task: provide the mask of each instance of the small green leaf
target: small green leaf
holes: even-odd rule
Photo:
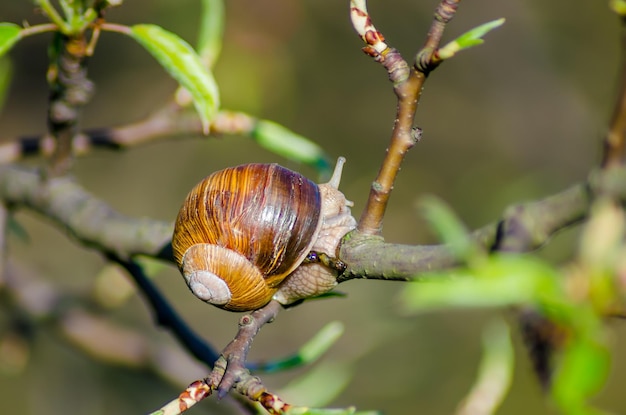
[[[505,20],[504,17],[496,20],[483,24],[470,30],[444,46],[437,51],[438,58],[442,60],[448,59],[450,58],[460,51],[483,43],[483,37],[489,32],[499,27],[504,24]]]
[[[420,201],[420,207],[424,216],[437,234],[440,240],[449,246],[455,256],[462,259],[470,260],[473,255],[476,255],[476,250],[471,244],[466,228],[452,210],[441,200],[433,196],[425,196]]]
[[[280,390],[278,394],[289,402],[305,402],[309,405],[317,407],[323,407],[336,398],[345,388],[349,384],[352,377],[352,370],[349,364],[338,362],[327,362],[318,363],[308,372],[291,382],[285,387]],[[310,414],[318,413],[322,414],[321,409],[314,410],[310,408],[307,408]],[[339,410],[334,410],[338,412],[326,412],[329,414],[341,414],[346,413]],[[353,408],[351,412],[346,412],[351,414],[355,412]]]
[[[280,155],[288,159],[293,160],[311,165],[319,171],[326,173],[331,170],[325,154],[321,147],[308,139],[274,122],[266,120],[259,120],[251,133],[252,138],[261,146],[276,154]]]
[[[202,60],[205,64],[207,68],[211,68],[215,63],[221,51],[225,17],[223,0],[202,0],[202,16],[197,47],[197,50]]]
[[[278,360],[256,365],[248,365],[251,370],[269,373],[277,372],[312,363],[320,358],[339,338],[343,334],[344,328],[340,322],[336,321],[329,323],[320,330],[316,335],[300,348],[297,353],[291,356]]]
[[[31,240],[30,236],[27,231],[22,225],[21,223],[17,221],[13,215],[10,215],[7,220],[7,228],[10,234],[14,235],[23,243],[30,244]]]
[[[488,257],[479,267],[448,272],[444,274],[427,274],[419,284],[408,284],[401,296],[402,301],[408,311],[428,311],[452,307],[498,307],[530,303],[542,304],[549,301],[552,306],[561,297],[555,272],[551,267],[531,257],[500,255]]]
[[[22,38],[22,30],[20,26],[10,23],[0,23],[0,57],[10,50],[14,44]]]
[[[479,279],[470,274],[457,274],[452,279],[446,280],[440,277],[432,281],[424,280],[418,284],[408,285],[402,295],[403,302],[409,311],[428,311],[456,307],[500,307],[524,303],[532,300],[536,290],[534,281],[529,278],[519,277],[519,275],[505,276],[493,280]]]
[[[315,361],[329,349],[341,336],[344,331],[344,327],[342,323],[338,321],[334,321],[327,324],[308,342],[300,349],[300,355],[304,363],[309,363]]]
[[[167,31],[159,26],[146,24],[132,26],[130,35],[149,51],[172,77],[188,90],[192,96],[196,109],[200,116],[205,134],[208,134],[211,121],[219,107],[219,91],[212,74],[203,65],[200,58],[189,44],[175,34]]]

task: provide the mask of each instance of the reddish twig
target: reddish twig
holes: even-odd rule
[[[239,330],[235,338],[226,347],[217,361],[211,374],[205,379],[195,381],[175,399],[153,413],[161,415],[176,415],[182,413],[209,396],[213,390],[217,390],[218,398],[222,398],[232,389],[253,401],[258,402],[272,414],[282,414],[291,407],[275,395],[266,390],[259,378],[251,375],[245,364],[253,340],[263,326],[268,323],[272,322],[282,307],[277,301],[271,301],[268,305],[241,318],[239,324]]]

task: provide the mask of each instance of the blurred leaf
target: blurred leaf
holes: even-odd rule
[[[292,407],[289,411],[285,412],[285,415],[382,415],[382,413],[375,411],[357,411],[356,408],[350,407],[351,408],[335,409],[312,408],[296,407]]]
[[[217,60],[221,51],[223,38],[225,14],[224,9],[224,4],[223,0],[202,0],[201,22],[200,26],[197,50],[202,60],[207,68],[211,68]]]
[[[30,243],[31,241],[30,237],[26,229],[22,225],[22,224],[15,219],[14,215],[10,215],[7,220],[7,228],[10,234],[15,235],[21,242],[26,243]]]
[[[333,290],[313,297],[307,298],[305,301],[309,302],[310,301],[321,299],[335,298],[339,297],[340,298],[344,298],[348,296],[345,292],[337,291]]]
[[[195,107],[200,116],[205,134],[208,134],[211,121],[219,107],[219,91],[213,76],[203,65],[200,58],[189,44],[173,33],[167,31],[156,25],[142,24],[131,27],[130,35],[149,51],[173,78],[177,80],[192,95]]]
[[[448,245],[456,257],[467,261],[477,254],[477,250],[472,247],[466,228],[450,208],[441,200],[433,196],[425,196],[420,201],[420,207],[424,216],[434,230],[441,241]]]
[[[610,363],[610,355],[607,347],[602,320],[588,294],[590,289],[589,276],[575,268],[567,274],[561,273],[548,264],[528,255],[493,255],[477,266],[447,274],[459,276],[463,278],[443,278],[446,274],[433,274],[434,281],[409,285],[402,296],[405,307],[410,311],[438,309],[456,307],[497,307],[515,305],[532,305],[546,317],[561,327],[568,336],[569,343],[561,352],[557,373],[554,379],[553,398],[564,414],[587,415],[602,413],[586,404],[590,398],[599,391],[606,381]]]
[[[554,399],[565,414],[600,414],[601,412],[588,406],[585,402],[601,389],[607,378],[610,367],[610,354],[606,345],[600,343],[596,337],[602,337],[600,333],[593,333],[593,336],[576,336],[564,350],[558,370],[554,378],[554,384],[552,392]]]
[[[251,134],[253,138],[259,145],[274,153],[282,156],[288,159],[308,164],[314,167],[319,171],[327,173],[330,172],[330,167],[325,154],[320,146],[306,138],[274,122],[266,120],[259,120],[256,125]]]
[[[22,28],[14,23],[0,23],[0,57],[2,56],[12,48],[14,44],[22,38]]]
[[[256,365],[250,365],[251,370],[267,372],[276,372],[312,363],[318,359],[337,341],[344,331],[344,327],[342,323],[335,321],[329,323],[320,330],[314,337],[301,347],[295,355],[279,360]]]
[[[475,46],[482,44],[485,40],[481,39],[489,32],[499,27],[504,24],[505,20],[504,17],[496,20],[483,24],[470,30],[436,51],[439,59],[444,60],[450,58],[460,51]]]
[[[471,391],[457,411],[457,415],[488,415],[495,412],[503,400],[511,384],[514,364],[514,352],[510,337],[510,332],[506,323],[500,320],[496,320],[489,325],[483,334],[484,355],[480,365],[478,378]]]
[[[120,307],[126,303],[136,292],[135,285],[130,280],[126,274],[118,264],[106,264],[98,273],[94,281],[92,292],[92,296],[95,302],[100,306],[111,309]]]
[[[621,16],[626,16],[626,1],[624,0],[610,0],[610,6],[612,10]]]
[[[290,402],[305,402],[309,405],[318,407],[325,406],[339,395],[349,383],[352,377],[352,371],[349,365],[339,362],[325,362],[317,365],[312,369],[303,375],[289,383],[286,387],[282,388],[278,395]],[[324,413],[333,414],[354,413],[354,409],[348,409],[353,412],[341,412],[342,410],[335,409],[331,410],[336,412],[315,412],[324,410],[322,409],[300,408],[311,412],[292,412],[295,413],[320,414]],[[293,414],[290,410],[288,413]]]
[[[494,255],[486,260],[480,267],[456,271],[445,274],[428,274],[420,283],[408,284],[402,294],[402,302],[408,311],[426,311],[454,307],[498,307],[533,302],[542,302],[547,299],[560,297],[555,271],[548,265],[532,257],[528,256]]]
[[[6,57],[0,57],[0,112],[1,112],[9,90],[9,86],[12,78],[12,73],[13,73],[11,61]]]

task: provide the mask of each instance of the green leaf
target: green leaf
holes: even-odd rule
[[[201,21],[197,49],[200,56],[207,68],[211,68],[217,60],[221,51],[225,16],[223,0],[202,0]]]
[[[319,171],[326,173],[330,171],[330,167],[325,154],[321,147],[308,139],[274,122],[266,120],[259,120],[251,133],[252,138],[261,146],[276,154],[280,155],[288,159],[293,160],[311,165]]]
[[[562,296],[555,271],[548,265],[531,257],[520,256],[496,255],[486,259],[479,267],[454,271],[443,274],[428,274],[418,283],[407,285],[401,296],[402,303],[408,311],[428,311],[454,307],[498,307],[528,303],[532,303],[556,305]]]
[[[449,245],[454,255],[460,259],[470,260],[472,256],[477,255],[477,250],[471,244],[466,228],[450,208],[441,200],[433,196],[425,196],[420,201],[420,207],[424,216],[434,230],[441,241]]]
[[[0,23],[0,57],[2,56],[12,48],[14,44],[22,38],[22,30],[20,26],[10,23]]]
[[[338,362],[324,362],[316,365],[313,369],[291,382],[279,391],[278,395],[282,397],[289,402],[306,402],[311,406],[321,407],[326,405],[337,397],[349,384],[352,377],[352,370],[349,364]],[[314,410],[310,408],[306,408],[307,411],[303,412],[308,414],[325,413],[333,414],[354,413],[354,409],[351,408],[352,412],[343,412],[340,410],[334,410],[335,412],[317,412],[323,409]]]
[[[586,405],[586,401],[599,391],[606,381],[610,367],[610,354],[607,347],[598,340],[603,337],[601,333],[588,333],[591,335],[574,338],[564,351],[554,381],[552,394],[556,402],[562,409],[564,413],[579,414],[597,414],[602,413]]]
[[[300,355],[304,362],[308,363],[318,359],[322,355],[340,338],[344,331],[344,327],[342,323],[338,321],[334,321],[327,324],[308,342],[300,349]]]
[[[267,373],[276,372],[312,363],[320,358],[339,338],[343,334],[344,328],[342,323],[335,321],[329,323],[325,326],[310,340],[300,348],[297,353],[291,356],[275,361],[268,362],[264,364],[260,364],[256,366],[250,365],[251,370],[262,371]]]
[[[170,75],[189,91],[193,99],[194,104],[202,122],[204,133],[208,134],[211,121],[219,107],[219,93],[217,85],[211,72],[204,67],[200,58],[189,44],[175,34],[155,25],[142,24],[133,26],[132,25],[130,35],[152,54]]]
[[[496,20],[486,23],[474,28],[458,37],[456,39],[437,50],[437,55],[439,59],[444,60],[450,58],[460,51],[475,46],[482,44],[484,42],[482,38],[489,32],[499,27],[504,24],[505,21],[504,17]]]

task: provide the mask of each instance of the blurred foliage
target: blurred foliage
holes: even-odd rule
[[[465,254],[469,249],[466,243],[464,251],[455,250],[467,263],[468,267],[453,271],[426,275],[427,282],[407,286],[402,298],[409,311],[444,310],[453,307],[482,307],[531,306],[556,325],[556,330],[564,333],[563,345],[552,345],[560,355],[551,388],[554,401],[564,414],[597,414],[602,412],[591,407],[589,401],[607,382],[610,365],[609,340],[605,319],[620,307],[623,288],[618,283],[617,277],[621,271],[621,258],[626,249],[624,242],[624,221],[622,209],[605,200],[598,200],[594,209],[593,214],[582,235],[579,259],[563,270],[537,258],[533,255],[493,254],[488,257],[474,255],[469,257]],[[446,242],[459,247],[461,226],[446,206],[430,201],[429,206],[429,220]]]
[[[462,5],[444,38],[453,38],[484,21],[503,16],[508,23],[491,36],[487,44],[446,62],[430,76],[417,118],[425,137],[409,156],[397,182],[385,224],[385,238],[392,242],[427,243],[435,240],[416,212],[418,195],[432,192],[448,202],[471,228],[495,219],[509,203],[546,195],[584,177],[597,160],[598,139],[609,117],[618,60],[619,24],[605,2],[490,0]],[[530,302],[570,333],[558,363],[553,399],[565,412],[589,411],[587,399],[605,384],[605,391],[594,399],[596,406],[623,413],[625,407],[620,386],[626,378],[626,363],[616,355],[612,363],[614,373],[606,385],[611,334],[624,341],[621,327],[609,334],[600,316],[614,298],[609,274],[623,252],[618,242],[604,246],[592,223],[584,231],[583,245],[574,260],[576,234],[568,232],[556,237],[540,257],[482,257],[464,242],[464,229],[451,213],[431,205],[429,214],[441,216],[436,234],[456,245],[469,266],[457,272],[465,277],[404,287],[382,282],[357,282],[344,286],[349,298],[309,302],[284,314],[256,340],[252,358],[266,359],[289,354],[327,322],[341,316],[347,332],[316,370],[336,381],[330,389],[346,389],[336,398],[326,389],[310,396],[333,405],[380,409],[391,415],[418,411],[430,414],[449,414],[471,385],[480,350],[478,337],[484,322],[500,312],[475,310]],[[342,187],[359,212],[383,154],[392,125],[395,101],[382,69],[359,53],[360,44],[350,26],[344,2],[274,0],[263,2],[227,2],[224,44],[220,45],[221,29],[201,37],[199,55],[213,64],[223,106],[248,111],[311,138],[333,158],[344,154],[348,159]],[[168,384],[151,372],[104,365],[89,359],[63,341],[53,327],[24,328],[0,313],[1,356],[23,356],[0,376],[0,411],[25,413],[66,414],[70,400],[73,413],[145,413],[205,369],[184,358],[173,363]],[[172,220],[189,187],[215,169],[251,161],[277,161],[312,175],[312,169],[284,159],[254,142],[235,137],[222,140],[169,142],[121,154],[97,153],[78,161],[75,174],[85,186],[123,212]],[[90,75],[98,84],[98,94],[84,113],[84,127],[102,127],[137,120],[169,98],[177,87],[142,49],[115,36],[103,36],[90,63]],[[11,254],[40,275],[71,292],[90,292],[103,271],[104,261],[67,240],[67,236],[28,214],[18,216],[31,238],[29,243],[11,243]],[[44,133],[47,95],[45,79],[47,35],[25,40],[9,53],[15,72],[0,120],[3,137]],[[370,5],[370,12],[389,43],[410,56],[420,47],[436,2],[406,2],[394,0]],[[127,2],[106,16],[126,24],[155,23],[186,39],[196,39],[201,7],[198,0],[144,1]],[[153,277],[186,318],[215,345],[223,345],[232,337],[238,317],[193,301],[174,268]],[[526,359],[522,357],[501,412],[510,415],[548,412]],[[168,334],[156,330],[144,305],[135,297],[106,314],[163,344],[175,344]],[[0,8],[0,20],[35,24],[43,20],[29,2],[4,2]],[[298,375],[291,372],[263,377],[270,388],[277,389]],[[15,29],[0,28],[0,51],[5,51],[18,40]],[[439,308],[446,312],[406,317],[406,303],[414,309]],[[315,370],[307,374],[320,387]],[[24,391],[39,391],[24,398]],[[214,401],[200,406],[215,408]],[[214,411],[228,411],[224,404]],[[570,267],[558,266],[567,259]]]

